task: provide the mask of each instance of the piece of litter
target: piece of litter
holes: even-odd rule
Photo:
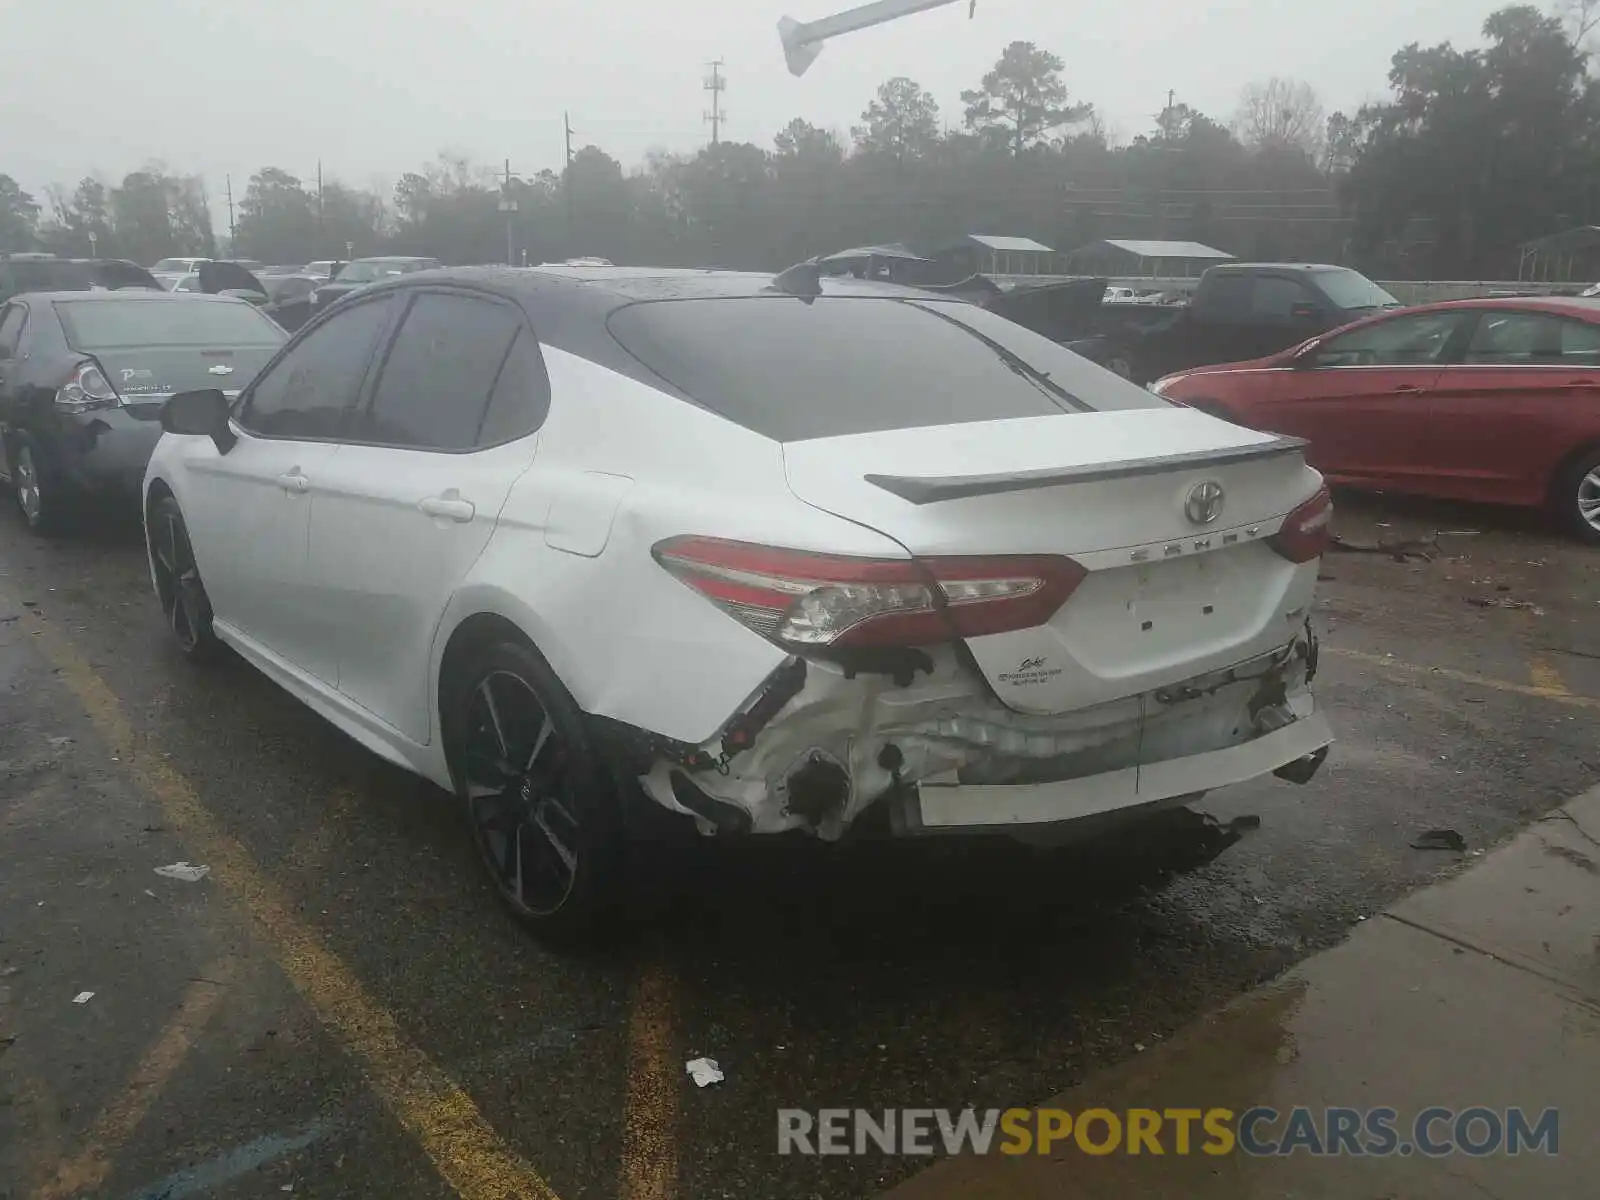
[[[48,739],[53,747],[60,748],[64,748],[73,744],[75,739],[69,736],[53,736]]]
[[[293,1192],[294,1188],[293,1183],[281,1185],[279,1191],[287,1193]]]
[[[148,889],[144,889],[144,894],[152,898],[158,898],[152,890]]]
[[[1146,1048],[1144,1044],[1135,1042],[1134,1047],[1135,1052],[1143,1052]]]
[[[199,881],[207,876],[210,871],[209,866],[191,864],[185,861],[154,868],[155,873],[161,876],[191,883]]]
[[[84,1004],[91,1000],[95,994],[93,991],[82,991],[75,996],[72,1002],[79,1005]]]
[[[1420,850],[1438,850],[1456,852],[1464,852],[1467,847],[1464,839],[1460,833],[1452,829],[1430,829],[1420,834],[1409,843],[1412,848]]]
[[[703,1057],[686,1062],[686,1070],[697,1086],[702,1088],[714,1083],[718,1083],[724,1081],[724,1075],[717,1062],[713,1059]]]

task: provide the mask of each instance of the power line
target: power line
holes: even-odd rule
[[[711,93],[711,108],[704,118],[711,123],[711,145],[719,145],[721,126],[725,118],[721,105],[721,94],[726,88],[726,81],[721,74],[721,69],[725,64],[721,58],[710,63],[711,74],[704,82],[704,89]]]

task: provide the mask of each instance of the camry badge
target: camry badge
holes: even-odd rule
[[[218,364],[208,368],[208,373],[214,375],[223,376],[231,374],[234,370],[231,366],[224,364]]]
[[[1205,525],[1214,522],[1222,513],[1224,502],[1224,490],[1221,484],[1213,480],[1206,480],[1197,484],[1190,490],[1184,505],[1184,513],[1190,522],[1197,525]]]

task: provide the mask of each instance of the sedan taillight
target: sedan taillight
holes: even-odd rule
[[[69,378],[57,391],[54,400],[56,410],[68,413],[80,413],[97,409],[114,407],[120,403],[120,397],[99,367],[92,363],[85,363],[77,367]]]
[[[721,539],[691,536],[669,539],[654,546],[653,555],[663,567],[757,634],[790,648],[917,646],[1035,627],[1048,621],[1088,573],[1070,558],[1045,555],[876,559],[818,554]]]
[[[1294,563],[1305,563],[1323,555],[1329,541],[1333,507],[1329,491],[1325,485],[1287,516],[1280,530],[1267,539],[1269,545],[1283,557]]]

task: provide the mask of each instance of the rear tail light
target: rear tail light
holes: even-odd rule
[[[100,368],[91,362],[80,365],[63,385],[57,390],[54,401],[55,408],[59,411],[70,413],[80,413],[96,409],[114,407],[120,403],[120,397]]]
[[[1333,507],[1329,490],[1325,486],[1290,513],[1279,530],[1268,538],[1268,542],[1277,553],[1294,563],[1304,563],[1321,556],[1328,545]]]
[[[791,648],[918,646],[1035,627],[1047,622],[1087,574],[1084,568],[1069,558],[1055,556],[943,557],[916,559],[878,559],[825,555],[705,537],[680,537],[656,544],[653,553],[662,566],[757,634]]]

